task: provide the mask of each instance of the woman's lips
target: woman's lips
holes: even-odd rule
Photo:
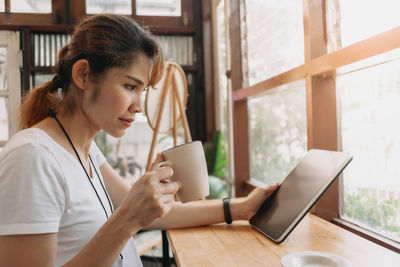
[[[134,120],[135,119],[131,119],[119,118],[120,121],[127,127],[129,127]]]

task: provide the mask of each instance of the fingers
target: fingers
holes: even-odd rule
[[[270,186],[267,188],[265,188],[265,192],[267,196],[273,195],[271,194],[280,186],[279,182],[274,183],[276,184]]]
[[[174,195],[170,194],[166,194],[168,195],[163,195],[159,197],[159,202],[163,204],[167,204],[174,201]]]
[[[274,183],[276,184],[271,185],[267,188],[265,189],[268,191],[272,192],[276,190],[280,185],[279,182]]]
[[[158,169],[156,168],[166,167],[164,166],[172,167],[172,162],[168,160],[167,161],[163,161],[159,162],[158,163],[154,165],[153,170]]]
[[[151,182],[156,189],[157,187],[157,191],[158,191],[163,194],[175,194],[179,189],[181,185],[177,182],[171,182],[167,179],[169,178],[173,175],[173,171],[171,167],[169,167],[170,163],[168,161],[166,162],[161,162],[156,165],[153,171],[153,176],[152,174]]]
[[[163,161],[164,161],[164,159],[161,153],[158,152],[156,155],[156,156],[155,160],[151,163],[150,168],[150,170],[153,170],[156,165],[157,164]]]
[[[172,182],[168,183],[162,184],[162,193],[165,194],[172,194],[172,195],[176,193],[179,190],[180,186],[177,182]]]

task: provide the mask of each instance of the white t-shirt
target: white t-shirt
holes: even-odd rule
[[[89,241],[106,221],[106,215],[83,169],[78,160],[42,130],[35,127],[20,131],[13,136],[0,153],[0,235],[52,233],[58,233],[56,266],[61,266],[78,253]],[[123,261],[119,256],[113,266],[142,266],[135,244],[132,237],[122,251]],[[93,175],[92,181],[109,216],[112,214],[109,203],[93,166],[91,166]],[[104,157],[94,142],[93,142],[89,152],[98,173],[103,180],[99,168],[105,161]]]

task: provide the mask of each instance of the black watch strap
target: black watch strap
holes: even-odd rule
[[[227,224],[231,224],[232,222],[232,220],[230,208],[230,198],[224,198],[223,201],[223,205],[225,220]]]

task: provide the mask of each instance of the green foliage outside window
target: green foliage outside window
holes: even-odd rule
[[[348,217],[368,227],[373,229],[379,233],[381,233],[396,240],[400,240],[400,198],[395,196],[394,192],[383,192],[380,190],[365,188],[360,188],[351,194],[347,193],[345,196],[345,205],[344,216]]]
[[[228,163],[228,156],[225,137],[222,131],[215,131],[212,140],[208,141],[203,144],[207,165],[209,176],[210,191],[210,195],[208,198],[212,199],[217,198],[222,198],[228,196],[227,189],[226,174]]]

